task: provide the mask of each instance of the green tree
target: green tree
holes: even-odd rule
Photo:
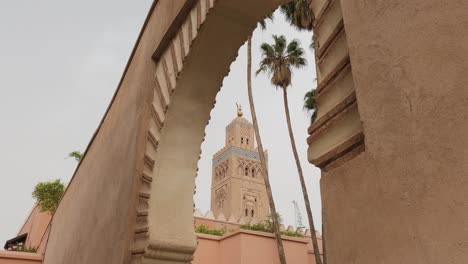
[[[42,212],[50,212],[52,215],[55,211],[65,190],[64,185],[58,180],[47,182],[41,182],[36,185],[32,195],[36,200],[36,202]]]
[[[273,44],[264,43],[261,45],[262,59],[257,74],[264,72],[268,73],[271,78],[271,82],[276,88],[280,87],[283,92],[283,99],[289,136],[301,184],[302,190],[310,227],[315,255],[316,264],[322,264],[320,256],[310,204],[307,190],[296,146],[293,132],[291,124],[288,102],[287,89],[291,85],[292,71],[293,68],[302,68],[308,63],[304,57],[304,52],[298,40],[293,40],[287,44],[286,37],[273,35],[274,40]]]
[[[74,158],[77,162],[80,162],[83,157],[83,153],[79,151],[74,151],[68,154],[69,159],[70,158]]]
[[[312,112],[311,117],[311,123],[313,123],[316,119],[317,115],[316,96],[316,90],[314,89],[305,94],[304,99],[304,104],[303,108],[308,112]]]
[[[257,119],[253,97],[252,88],[252,58],[251,54],[252,48],[252,34],[248,36],[247,44],[247,83],[249,103],[257,144],[260,160],[263,172],[263,177],[267,192],[268,199],[271,213],[274,215],[277,215],[276,209],[270,184],[268,170],[266,164],[263,147],[259,130],[258,120]],[[286,264],[286,259],[284,251],[283,242],[282,244],[280,225],[275,217],[272,222],[279,255],[280,263],[282,264]],[[263,19],[259,24],[262,30],[266,28],[266,23]],[[270,15],[266,18],[272,19],[272,15]]]

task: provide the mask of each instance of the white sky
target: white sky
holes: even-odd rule
[[[60,179],[67,184],[77,164],[74,160],[66,158],[68,153],[74,150],[84,150],[103,115],[115,90],[150,5],[151,0],[99,0],[66,1],[62,0],[16,0],[12,1],[0,1],[0,197],[2,207],[0,218],[0,245],[16,235],[34,204],[31,194],[36,182]],[[294,208],[291,200],[298,200],[305,225],[307,219],[300,186],[288,136],[281,92],[272,87],[266,76],[259,76],[253,80],[254,93],[264,148],[269,150],[269,167],[272,186],[278,211],[282,214],[286,225],[294,225]],[[305,92],[315,87],[315,72],[312,52],[308,47],[311,37],[311,32],[297,32],[289,26],[277,12],[274,24],[269,23],[266,31],[255,30],[253,42],[253,69],[257,70],[260,53],[259,44],[265,41],[272,42],[271,34],[284,34],[288,40],[295,38],[300,40],[307,53],[310,66],[293,74],[293,86],[288,93],[294,133],[308,187],[317,230],[321,228],[321,214],[319,186],[320,171],[307,162],[306,154],[307,148],[306,140],[309,118],[302,108],[302,100]],[[235,102],[243,104],[244,116],[250,120],[246,86],[246,49],[243,45],[217,98],[217,104],[211,115],[210,125],[206,128],[207,138],[203,145],[195,200],[197,207],[206,212],[210,207],[211,158],[213,154],[223,147],[225,127],[236,115]]]

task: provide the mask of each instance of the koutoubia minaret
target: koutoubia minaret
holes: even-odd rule
[[[234,217],[236,219],[243,217],[250,219],[254,218],[259,221],[266,219],[269,213],[269,207],[258,150],[255,146],[255,137],[253,125],[246,119],[242,117],[243,115],[240,107],[238,105],[237,116],[226,128],[226,135],[225,146],[213,156],[212,165],[211,210],[216,215],[223,213],[226,219]],[[267,159],[267,151],[265,151],[265,156]]]

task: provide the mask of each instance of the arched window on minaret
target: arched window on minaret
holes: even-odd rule
[[[249,172],[249,168],[247,167],[245,167],[245,175],[248,176]]]
[[[244,142],[244,138],[242,136],[241,138],[241,144],[245,143]]]
[[[254,217],[254,210],[251,210],[251,217]]]
[[[246,139],[246,143],[248,146],[249,142],[249,138]]]
[[[245,209],[245,215],[247,218],[248,214],[248,209]]]
[[[255,173],[255,168],[252,168],[251,174],[253,178],[254,177],[256,176]]]

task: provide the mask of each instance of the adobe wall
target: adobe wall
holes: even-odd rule
[[[35,205],[32,211],[18,234],[18,235],[27,234],[27,239],[24,245],[28,247],[33,247],[37,249],[37,253],[44,253],[45,248],[40,245],[45,242],[48,234],[48,226],[51,220],[51,215],[47,212],[41,212],[39,206]]]
[[[468,82],[468,18],[468,2],[452,0],[443,1],[433,0],[353,1],[341,0],[359,112],[365,136],[365,152],[343,165],[323,173],[321,183],[328,263],[333,264],[347,263],[352,264],[399,263],[425,264],[432,263],[457,264],[466,262],[468,258],[468,205],[466,201],[468,186],[468,90],[466,86]]]
[[[52,227],[45,255],[44,264],[75,264],[128,263],[133,239],[136,214],[135,205],[138,199],[139,177],[143,168],[144,143],[147,136],[144,127],[147,123],[147,110],[151,99],[155,68],[152,56],[175,17],[186,1],[154,1],[153,8],[145,24],[153,30],[141,33],[110,107],[94,136],[68,188],[52,221]]]

